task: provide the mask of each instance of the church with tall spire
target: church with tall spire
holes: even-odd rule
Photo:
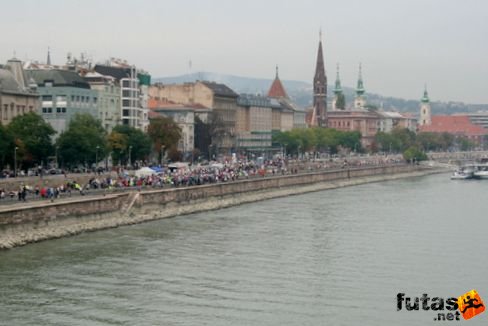
[[[324,59],[322,45],[322,33],[320,30],[319,44],[317,56],[316,66],[315,73],[313,81],[313,108],[311,121],[310,125],[314,126],[327,127],[327,76],[326,78]]]

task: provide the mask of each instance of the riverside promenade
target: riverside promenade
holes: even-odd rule
[[[447,170],[420,165],[393,164],[384,166],[349,168],[330,171],[322,171],[281,176],[267,177],[197,186],[165,189],[140,190],[101,195],[91,195],[75,198],[64,198],[54,201],[41,201],[0,206],[0,248],[4,249],[44,240],[72,235],[83,232],[92,231],[197,212],[222,208],[245,203],[280,197],[361,184],[446,172]]]

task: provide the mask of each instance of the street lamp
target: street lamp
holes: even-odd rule
[[[129,166],[130,168],[132,164],[131,163],[131,154],[132,146],[129,146]]]
[[[17,145],[14,149],[14,177],[17,177],[17,151],[18,149]]]
[[[166,145],[161,145],[160,149],[161,148],[160,152],[161,158],[161,168],[163,165],[163,154],[165,146]]]
[[[55,154],[56,164],[56,168],[59,168],[58,159],[58,150],[59,146],[56,146],[55,149]]]
[[[96,160],[95,169],[97,173],[98,167],[98,151],[100,147],[100,146],[97,145],[96,148]]]

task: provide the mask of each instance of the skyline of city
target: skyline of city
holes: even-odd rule
[[[482,15],[485,4],[480,1],[470,0],[468,5],[461,6],[452,1],[433,0],[426,3],[420,0],[392,4],[383,0],[377,0],[366,3],[352,0],[342,2],[288,1],[259,3],[252,1],[236,5],[220,1],[188,1],[184,4],[146,0],[137,3],[107,1],[103,3],[92,1],[65,3],[55,0],[41,2],[26,0],[4,4],[6,11],[22,13],[23,20],[15,20],[12,14],[4,18],[4,26],[19,26],[5,35],[0,58],[4,62],[16,53],[17,58],[44,61],[50,46],[53,64],[65,63],[67,53],[78,55],[83,52],[92,57],[95,62],[106,60],[110,57],[121,57],[147,70],[154,77],[174,76],[194,72],[204,71],[258,78],[273,78],[276,64],[280,66],[280,75],[283,80],[312,82],[319,31],[322,27],[326,70],[329,83],[335,78],[336,63],[340,61],[342,85],[354,87],[357,79],[358,64],[362,61],[366,92],[418,100],[426,83],[433,100],[473,103],[488,103],[488,95],[484,91],[488,69],[484,61],[486,50],[481,31],[488,27]]]

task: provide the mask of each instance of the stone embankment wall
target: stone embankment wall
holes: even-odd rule
[[[284,196],[353,185],[429,174],[439,172],[439,170],[416,166],[399,165],[391,166],[351,169],[274,177],[191,187],[164,189],[127,193],[115,194],[97,197],[75,199],[61,202],[41,202],[19,207],[0,207],[0,248],[9,248],[33,242],[85,232],[137,223],[145,221],[202,211],[216,209],[249,202]]]

